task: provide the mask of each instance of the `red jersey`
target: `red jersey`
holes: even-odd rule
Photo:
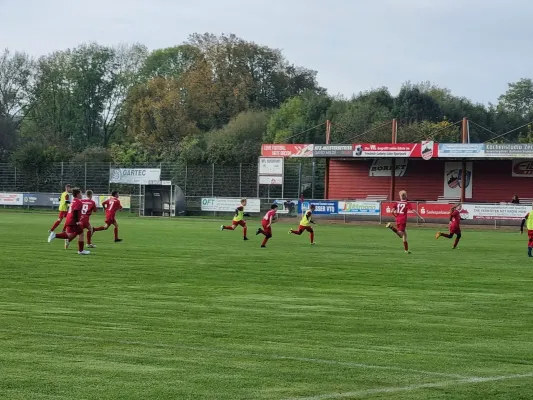
[[[263,218],[263,220],[268,221],[270,221],[276,214],[277,210],[276,209],[272,209],[268,211]]]
[[[91,199],[84,199],[80,201],[82,202],[81,218],[81,222],[88,222],[92,213],[97,211],[96,203]]]
[[[106,215],[106,219],[114,219],[117,211],[122,209],[122,206],[119,199],[114,197],[110,197],[109,199],[105,200],[102,204],[105,210]]]
[[[454,210],[450,215],[450,225],[453,227],[457,227],[457,229],[460,225],[461,218],[460,213],[460,211],[456,210]]]
[[[407,224],[408,212],[414,209],[411,204],[411,203],[401,200],[403,201],[396,202],[393,207],[393,211],[397,212],[396,213],[396,220],[397,224]]]
[[[66,219],[66,226],[73,226],[77,224],[81,219],[81,213],[83,205],[81,200],[77,198],[74,198],[70,204]]]

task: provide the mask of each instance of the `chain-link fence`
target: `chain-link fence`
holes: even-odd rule
[[[305,198],[322,199],[324,195],[324,180],[325,166],[324,159],[304,159],[296,161],[286,159],[284,185],[258,185],[257,175],[258,164],[222,165],[195,165],[165,162],[154,164],[130,165],[126,168],[161,168],[161,180],[168,180],[182,189],[186,197],[244,197],[270,199],[299,198],[302,192]],[[97,193],[109,193],[113,190],[118,190],[124,194],[139,195],[139,188],[133,185],[115,185],[109,183],[109,169],[117,167],[127,167],[108,163],[73,163],[63,162],[42,166],[31,166],[19,167],[13,164],[0,164],[0,192],[61,192],[67,183],[85,190],[90,189]]]

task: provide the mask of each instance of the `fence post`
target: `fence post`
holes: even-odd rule
[[[184,188],[184,192],[185,198],[187,195],[187,187],[188,171],[188,165],[186,162],[185,167],[185,177]]]
[[[239,197],[242,198],[242,163],[240,163],[239,166]]]
[[[211,193],[211,197],[214,197],[214,190],[215,174],[215,165],[213,162],[212,167],[212,178]]]
[[[110,187],[111,185],[110,180],[108,177],[108,194],[112,193],[111,192],[111,187]],[[109,162],[109,172],[110,174],[111,166],[111,162]]]
[[[315,159],[313,159],[312,164],[312,193],[311,198],[314,199],[315,197],[315,176],[316,164]]]
[[[15,190],[18,190],[17,179],[17,169],[15,165],[14,170],[14,176],[15,186]]]
[[[61,178],[60,182],[61,184],[61,188],[65,187],[64,186],[63,178],[64,176],[64,162],[61,162]]]
[[[299,164],[298,179],[298,191],[297,195],[299,199],[300,198],[303,191],[302,190],[302,164],[301,160]]]
[[[383,221],[382,220],[382,203],[384,202],[380,201],[379,202],[379,224],[381,225]]]
[[[87,162],[85,162],[84,165],[84,171],[85,169],[84,176],[85,174],[84,179],[84,191],[88,190],[87,189]]]

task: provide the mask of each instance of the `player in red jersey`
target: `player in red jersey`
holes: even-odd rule
[[[49,232],[50,233],[54,231],[59,226],[62,221],[67,215],[69,207],[70,201],[71,191],[71,187],[68,183],[65,187],[65,191],[61,194],[60,199],[59,211],[58,218],[54,223]],[[64,232],[67,229],[65,224],[62,231]]]
[[[122,242],[122,239],[119,239],[118,234],[119,225],[116,219],[116,212],[123,208],[120,202],[119,198],[119,194],[117,191],[113,191],[111,197],[104,201],[102,205],[105,211],[106,217],[104,226],[93,228],[93,232],[107,230],[109,226],[114,225],[114,242]]]
[[[528,232],[528,257],[533,257],[532,253],[533,247],[533,211],[529,213],[522,219],[520,232],[523,234],[524,226],[525,224]]]
[[[436,239],[443,237],[450,239],[455,235],[456,235],[452,249],[456,249],[462,235],[460,226],[461,216],[460,214],[462,207],[460,203],[455,206],[451,208],[450,213],[449,232],[448,234],[440,232],[437,232]]]
[[[407,197],[407,192],[403,190],[399,192],[400,201],[395,203],[392,210],[392,214],[396,219],[396,228],[390,223],[386,224],[386,228],[390,229],[396,234],[403,240],[404,248],[406,253],[410,254],[408,243],[408,239],[406,229],[408,214],[409,211],[413,211],[415,215],[419,217],[422,222],[425,222],[423,218],[418,213],[411,203],[408,202]]]
[[[262,248],[265,248],[268,241],[272,236],[272,230],[271,226],[275,221],[275,217],[277,212],[278,204],[272,204],[270,209],[265,215],[262,220],[262,228],[257,229],[256,235],[263,234],[265,237],[261,245]]]
[[[93,228],[90,222],[90,218],[93,212],[97,212],[97,207],[95,202],[93,199],[93,194],[92,190],[86,190],[86,198],[82,200],[82,211],[81,220],[83,229],[87,230],[87,245],[89,248],[93,248],[97,247],[92,243],[92,238]]]
[[[91,252],[84,250],[84,238],[81,217],[82,209],[83,205],[81,201],[81,190],[76,188],[72,190],[73,199],[70,204],[66,219],[66,231],[58,234],[51,232],[48,239],[48,243],[57,238],[63,239],[71,241],[78,235],[78,254],[83,255],[87,255]]]

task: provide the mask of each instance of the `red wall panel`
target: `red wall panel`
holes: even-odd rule
[[[533,198],[533,178],[515,178],[511,177],[512,162],[508,160],[485,160],[473,162],[473,198],[468,201],[485,202],[502,202],[509,201],[515,192],[520,198]],[[371,161],[359,160],[349,161],[330,160],[329,199],[363,199],[370,195],[388,195],[390,188],[390,177],[373,177],[369,176]],[[410,200],[421,200],[434,201],[443,195],[445,160],[409,160],[405,176],[396,178],[396,199],[398,190],[407,190]]]

